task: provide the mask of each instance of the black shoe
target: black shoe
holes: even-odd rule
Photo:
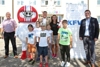
[[[30,62],[34,59],[31,59],[27,62]]]
[[[6,55],[5,54],[4,59],[8,58],[8,55]]]

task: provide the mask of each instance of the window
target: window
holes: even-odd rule
[[[97,0],[97,5],[100,5],[100,0]]]
[[[4,5],[5,4],[5,0],[0,0],[0,5]]]
[[[17,0],[17,5],[24,5],[24,1],[23,0],[19,0],[18,2]]]
[[[36,0],[34,0],[33,3],[33,5],[36,5]]]
[[[59,0],[54,0],[54,5],[59,6],[61,6],[61,1]]]
[[[99,24],[100,22],[100,16],[97,17]]]
[[[41,4],[43,6],[47,6],[48,4],[48,0],[40,0],[42,1]]]
[[[33,0],[29,1],[29,4],[32,5],[36,5],[36,0]]]
[[[1,23],[4,19],[4,17],[0,16],[0,25]]]
[[[63,15],[59,15],[57,16],[58,18],[58,22],[62,22],[61,21],[63,17]]]

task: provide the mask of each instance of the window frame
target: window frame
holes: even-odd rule
[[[100,0],[97,0],[97,5],[100,5]]]
[[[18,5],[24,5],[24,0],[18,0],[17,2],[17,6]],[[19,1],[19,4],[18,3]],[[23,3],[22,4],[22,2],[23,2]]]
[[[49,0],[45,0],[41,0],[41,6],[44,7],[45,7],[49,5]],[[47,5],[46,6],[46,1],[47,1]]]
[[[29,0],[29,4],[32,5],[36,5],[36,0]]]
[[[0,24],[3,22],[4,18],[4,16],[0,16]]]
[[[0,0],[0,5],[5,5],[5,0]]]
[[[55,0],[53,1],[57,3],[55,5],[55,3],[53,4],[57,7],[61,7],[61,0]],[[59,1],[60,4],[58,4]]]
[[[97,16],[98,23],[100,24],[100,16]]]

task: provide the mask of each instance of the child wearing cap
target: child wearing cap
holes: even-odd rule
[[[45,67],[48,67],[48,49],[49,41],[50,37],[49,39],[50,36],[47,30],[46,29],[46,25],[42,23],[39,25],[41,26],[41,30],[39,36],[39,53],[40,59],[40,63],[39,67],[43,67],[43,56],[45,59]]]
[[[58,47],[60,44],[60,51],[62,60],[61,65],[63,67],[65,65],[65,67],[69,67],[70,65],[70,49],[72,46],[72,33],[70,29],[68,28],[67,24],[67,20],[63,20],[62,22],[62,26],[64,26],[58,30],[58,45],[57,43]],[[67,62],[65,63],[65,53],[67,56]]]

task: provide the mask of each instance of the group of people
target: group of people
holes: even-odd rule
[[[29,32],[27,32],[26,39],[27,46],[27,50],[29,58],[29,61],[27,61],[31,64],[35,64],[34,63],[36,59],[36,53],[38,53],[37,58],[39,58],[40,62],[39,67],[43,67],[43,59],[45,59],[45,67],[49,67],[48,62],[48,55],[51,59],[51,57],[55,58],[57,57],[58,49],[60,49],[61,59],[61,66],[64,67],[62,66],[69,67],[70,65],[70,48],[72,48],[72,31],[68,28],[67,24],[68,26],[68,21],[66,20],[62,20],[62,26],[61,28],[58,24],[60,23],[57,20],[57,16],[55,15],[54,14],[51,18],[51,22],[47,17],[47,13],[45,10],[43,13],[43,17],[39,18],[37,22],[36,23],[36,28],[34,28],[30,23],[27,28],[28,28]],[[90,10],[85,10],[85,16],[86,18],[81,21],[79,32],[79,36],[80,40],[83,40],[84,48],[86,55],[86,62],[83,64],[91,64],[91,67],[95,67],[95,41],[97,41],[99,34],[99,26],[98,22],[96,18],[91,17],[91,13]],[[14,57],[14,58],[18,58],[17,51],[16,42],[15,38],[16,40],[14,33],[15,35],[15,30],[17,26],[16,22],[14,22],[16,21],[10,18],[10,14],[8,11],[6,14],[7,19],[5,19],[2,23],[2,34],[1,34],[4,39],[5,45],[5,54],[4,58],[7,58],[9,55],[9,41],[10,39],[13,47]],[[65,53],[67,57],[66,59],[65,57]]]

